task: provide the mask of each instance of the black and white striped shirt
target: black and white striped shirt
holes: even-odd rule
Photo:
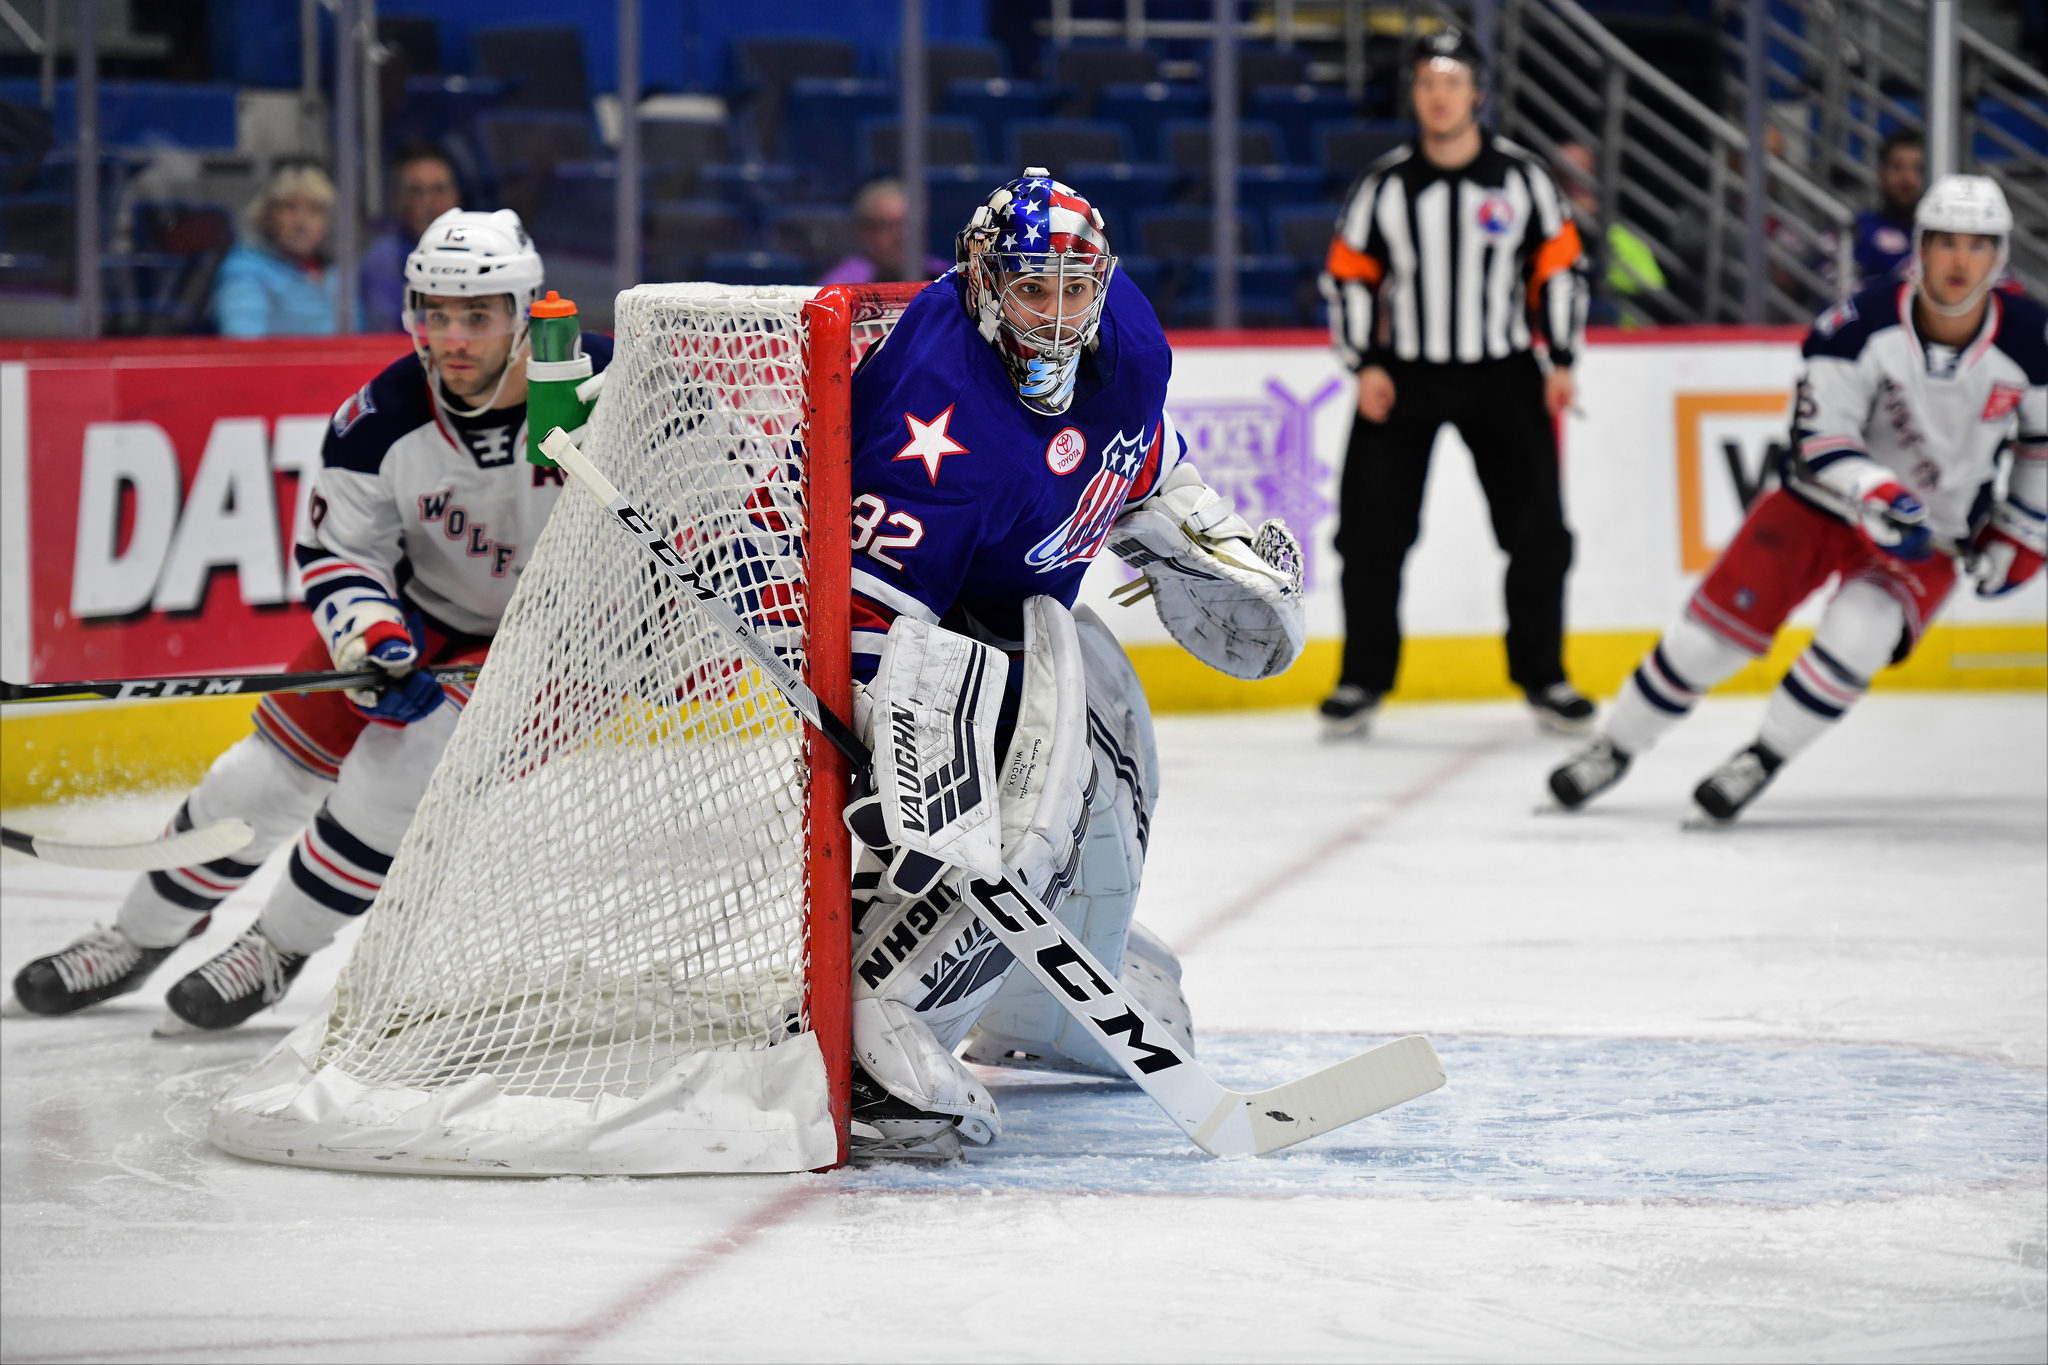
[[[1586,292],[1579,270],[1580,240],[1571,212],[1552,179],[1532,155],[1505,139],[1489,135],[1472,163],[1451,171],[1433,165],[1414,143],[1396,150],[1369,167],[1345,201],[1320,284],[1328,303],[1333,344],[1353,371],[1392,360],[1461,363],[1503,358],[1530,349],[1533,333],[1544,341],[1554,364],[1569,365],[1582,340]]]

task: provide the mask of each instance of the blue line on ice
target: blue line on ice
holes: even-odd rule
[[[1220,1161],[1201,1154],[1132,1085],[1041,1073],[987,1071],[1005,1124],[1004,1138],[953,1166],[882,1165],[840,1173],[852,1189],[1130,1194],[1451,1196],[1539,1199],[1735,1201],[1788,1204],[1903,1195],[1956,1185],[2040,1178],[2048,1148],[2048,1077],[2039,1069],[1885,1043],[1478,1037],[1435,1039],[1449,1083],[1430,1096],[1266,1158]],[[1211,1035],[1198,1038],[1199,1054],[1220,1081],[1247,1089],[1278,1083],[1385,1040],[1364,1037]]]

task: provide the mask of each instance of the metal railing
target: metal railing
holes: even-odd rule
[[[1770,115],[1789,149],[1821,181],[1862,204],[1877,199],[1877,150],[1886,129],[1902,126],[1928,133],[1932,110],[1929,95],[1929,8],[1926,0],[1781,0],[1766,20],[1766,71],[1774,94]],[[2035,147],[2048,140],[2048,77],[2008,53],[1976,29],[1957,22],[1955,169],[1997,179],[2015,213],[2012,268],[2024,286],[2038,295],[2048,283],[2048,161]],[[1748,0],[1715,0],[1716,29],[1724,53],[1740,52]],[[1744,83],[1739,70],[1730,69],[1723,79],[1730,98],[1739,98]],[[1993,108],[2032,137],[1985,114]],[[1930,147],[1930,174],[1939,158]]]
[[[1598,169],[1598,232],[1618,223],[1649,249],[1667,283],[1616,300],[1626,320],[1644,322],[1802,321],[1841,292],[1851,277],[1853,210],[1801,169],[1778,156],[1766,155],[1760,197],[1746,172],[1751,134],[1683,90],[1571,0],[1505,0],[1501,18],[1500,121],[1502,132],[1555,162],[1562,143],[1577,142],[1591,151]],[[1760,262],[1761,278],[1753,278],[1747,262]]]

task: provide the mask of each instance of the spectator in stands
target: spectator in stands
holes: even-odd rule
[[[1886,137],[1880,147],[1877,170],[1878,208],[1860,213],[1856,220],[1853,253],[1859,291],[1895,274],[1910,260],[1914,213],[1925,186],[1925,154],[1922,133],[1902,127]]]
[[[893,179],[877,179],[860,188],[852,204],[856,250],[827,269],[816,282],[821,285],[867,283],[897,279],[902,273],[908,206],[901,184]],[[951,267],[951,262],[927,255],[924,275],[933,279]]]
[[[1558,146],[1554,169],[1557,180],[1572,203],[1574,214],[1590,229],[1582,235],[1583,261],[1592,288],[1587,322],[1597,324],[1641,325],[1645,321],[1640,310],[1627,306],[1632,297],[1666,289],[1666,279],[1649,244],[1618,221],[1603,223],[1596,186],[1597,171],[1594,155],[1583,143],[1567,142]]]
[[[328,250],[329,226],[335,199],[333,183],[319,167],[304,162],[280,165],[250,207],[248,217],[249,236],[225,256],[213,284],[213,310],[221,335],[231,337],[331,335],[339,331],[339,280]]]
[[[363,254],[359,270],[360,312],[366,331],[400,331],[405,289],[404,263],[430,224],[444,213],[460,206],[460,193],[454,165],[446,152],[431,143],[415,142],[400,148],[392,166],[391,217],[374,235]]]

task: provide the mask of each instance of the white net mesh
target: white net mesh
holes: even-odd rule
[[[810,737],[786,702],[587,494],[571,487],[560,497],[494,641],[489,661],[340,981],[311,1069],[360,1091],[433,1095],[486,1078],[494,1095],[568,1101],[632,1101],[692,1053],[765,1050],[804,1034]],[[814,508],[805,476],[806,289],[644,286],[619,297],[616,354],[583,448],[629,499],[667,530],[693,567],[801,671],[812,625],[803,536]],[[857,349],[886,333],[894,312],[856,326]]]

